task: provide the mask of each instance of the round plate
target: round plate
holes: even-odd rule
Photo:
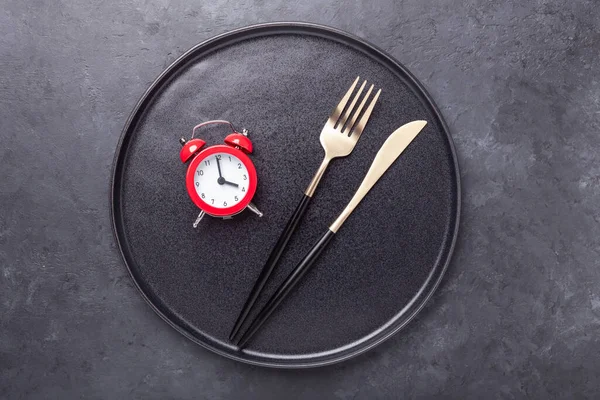
[[[140,100],[125,126],[115,157],[112,190],[113,229],[126,264],[138,288],[155,311],[172,326],[193,341],[220,354],[248,363],[278,367],[303,367],[329,364],[350,358],[378,344],[407,324],[423,306],[439,283],[448,264],[457,234],[460,205],[459,172],[452,140],[439,111],[421,85],[402,65],[366,42],[335,29],[303,23],[276,23],[249,27],[216,37],[192,48],[162,73]],[[360,76],[382,89],[382,95],[357,146],[349,157],[334,160],[323,178],[306,215],[259,302],[260,307],[346,205],[358,187],[383,141],[398,127],[417,118],[429,121],[427,126],[375,186],[336,235],[317,263],[242,352],[228,342],[227,337],[270,251],[324,156],[318,136],[329,115],[356,76]],[[258,171],[258,188],[253,201],[265,215],[261,219],[247,209],[230,221],[205,216],[196,230],[191,226],[199,212],[187,195],[185,184],[186,166],[179,161],[179,137],[189,138],[193,125],[211,119],[223,119],[248,130],[255,149],[251,157]],[[210,145],[221,144],[227,132],[215,126],[199,135]]]

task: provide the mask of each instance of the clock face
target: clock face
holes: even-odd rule
[[[243,161],[234,155],[224,152],[216,152],[205,157],[200,160],[194,172],[194,176],[193,181],[196,192],[202,201],[214,208],[223,209],[230,208],[242,202],[249,192],[251,175]]]

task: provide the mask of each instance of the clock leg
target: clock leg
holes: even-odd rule
[[[262,217],[263,215],[263,213],[251,202],[250,202],[247,207],[249,209],[257,215],[259,216],[257,217]]]
[[[197,218],[193,224],[193,228],[197,228],[198,225],[201,220],[204,216],[205,215],[205,211],[201,211]]]

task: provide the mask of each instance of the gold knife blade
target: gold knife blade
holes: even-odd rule
[[[337,233],[338,230],[360,202],[391,165],[422,130],[428,122],[421,120],[417,120],[406,124],[395,130],[386,140],[376,155],[364,179],[352,198],[344,210],[329,228],[333,233]]]

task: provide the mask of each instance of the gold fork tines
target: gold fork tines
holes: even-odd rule
[[[381,89],[377,90],[361,117],[361,113],[369,98],[374,88],[372,84],[356,108],[356,105],[367,83],[365,79],[354,96],[352,95],[361,77],[357,77],[351,86],[342,98],[331,114],[322,131],[320,137],[320,141],[325,152],[324,158],[321,164],[310,183],[305,192],[307,196],[312,197],[330,161],[335,158],[346,156],[352,152],[368,121],[375,105],[381,93]]]

